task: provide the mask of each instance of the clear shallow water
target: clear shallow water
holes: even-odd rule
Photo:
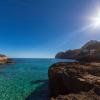
[[[21,58],[17,59],[14,59],[16,63],[17,64],[1,65],[0,66],[0,100],[47,100],[48,93],[47,86],[48,74],[48,70],[49,66],[53,64],[54,63],[62,61],[67,61],[69,60],[52,59],[30,59]],[[32,96],[31,94],[32,92]]]

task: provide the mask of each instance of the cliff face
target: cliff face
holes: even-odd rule
[[[57,63],[53,65],[49,68],[48,74],[49,78],[49,86],[50,90],[51,100],[100,100],[100,64],[94,63],[84,63],[72,62],[70,63]]]
[[[61,52],[56,55],[56,58],[69,59],[75,59],[80,61],[78,62],[63,62],[57,63],[51,66],[48,71],[49,82],[49,86],[50,90],[51,100],[100,100],[100,63],[97,62],[100,62],[100,42],[98,41],[94,41],[92,40],[88,42],[83,46],[79,49],[71,50],[65,52]]]
[[[54,57],[56,58],[69,59],[77,59],[81,51],[79,50],[81,49],[76,49],[74,50],[69,50],[65,52],[60,52]]]
[[[14,63],[11,58],[10,60],[7,56],[0,54],[0,64],[5,64],[10,63]]]
[[[92,40],[88,42],[83,46],[82,45],[82,49],[95,49],[95,50],[99,49],[100,51],[100,42],[95,40]]]
[[[88,42],[83,46],[79,49],[66,51],[67,52],[61,52],[56,55],[55,58],[70,59],[76,59],[82,61],[95,61],[93,62],[98,61],[96,62],[100,61],[100,42],[98,41],[92,40]]]

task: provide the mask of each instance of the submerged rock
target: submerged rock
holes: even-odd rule
[[[48,71],[49,82],[49,86],[50,90],[51,100],[100,100],[100,64],[98,63],[99,64],[93,63],[83,63],[75,62],[65,63],[61,62],[63,63],[57,63],[51,66]]]

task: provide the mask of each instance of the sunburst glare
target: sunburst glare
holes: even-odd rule
[[[90,18],[93,29],[94,28],[100,27],[100,9]]]

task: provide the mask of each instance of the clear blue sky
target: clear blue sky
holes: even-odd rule
[[[69,49],[79,48],[82,45],[89,40],[94,39],[100,40],[100,34],[96,34],[92,33],[92,35],[89,30],[81,31],[84,27],[88,25],[86,18],[89,15],[95,10],[96,5],[96,1],[100,2],[100,0],[0,0],[0,53],[6,54],[10,57],[32,57],[36,58],[47,57],[54,57],[54,56],[57,52]]]

